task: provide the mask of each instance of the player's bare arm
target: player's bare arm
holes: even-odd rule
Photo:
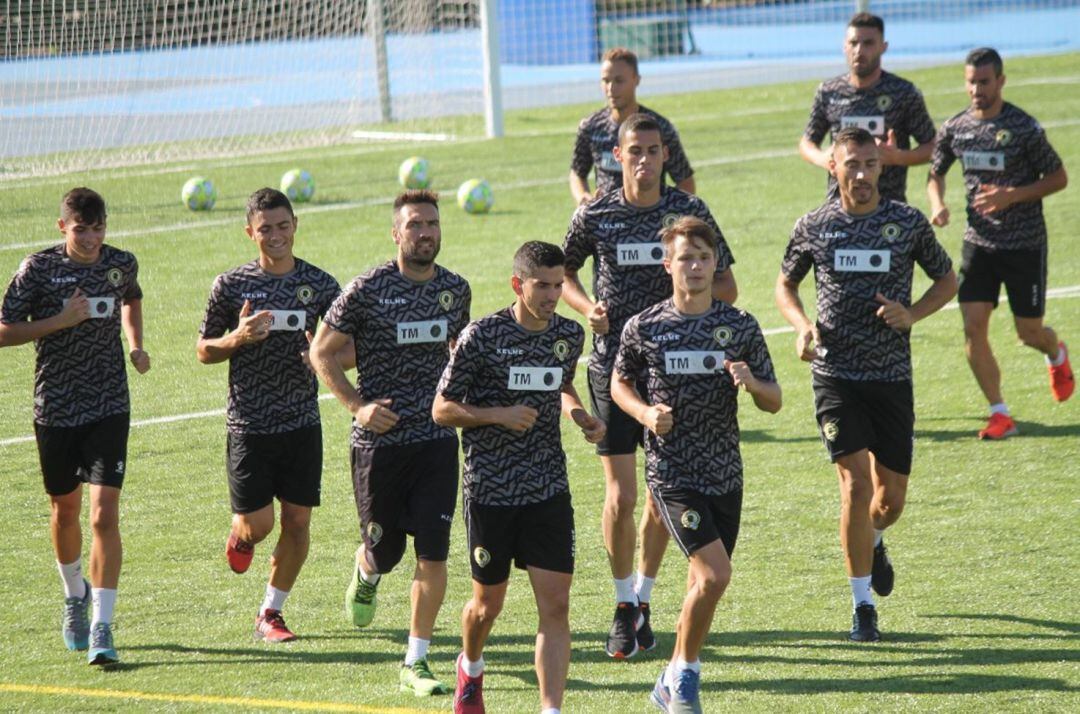
[[[981,215],[987,215],[1005,210],[1016,203],[1039,201],[1043,198],[1066,188],[1068,181],[1065,167],[1061,165],[1059,169],[1030,184],[1022,186],[1000,186],[989,184],[982,184],[972,201],[972,208]]]
[[[569,306],[588,320],[590,328],[595,334],[603,335],[609,332],[609,323],[606,306],[603,302],[593,302],[579,278],[578,271],[566,269],[562,293],[562,298]]]
[[[574,386],[570,384],[562,388],[561,401],[562,414],[573,421],[581,430],[587,442],[595,444],[601,441],[606,433],[606,424],[601,420],[591,415],[585,408]]]
[[[347,378],[341,356],[352,344],[352,338],[331,328],[325,323],[320,323],[309,349],[309,359],[316,374],[332,393],[348,410],[362,427],[380,434],[385,433],[395,426],[399,417],[391,408],[392,404],[390,399],[378,398],[366,401],[359,397]],[[351,361],[355,362],[355,350]]]
[[[691,175],[676,183],[677,188],[687,193],[694,194],[696,193],[696,182],[693,176]]]
[[[829,170],[829,163],[831,156],[830,152],[822,149],[820,145],[803,136],[800,140],[799,145],[799,152],[801,157],[808,162],[827,171]]]
[[[536,409],[523,405],[516,405],[505,407],[480,407],[447,399],[440,394],[436,394],[431,411],[433,419],[438,425],[459,428],[467,428],[491,425],[502,426],[516,432],[525,432],[535,424],[538,414]]]
[[[90,306],[87,298],[77,286],[74,292],[60,313],[46,319],[8,323],[0,323],[0,347],[16,346],[28,343],[58,331],[76,326],[90,317]]]
[[[587,177],[580,176],[572,168],[569,173],[569,185],[575,204],[580,205],[590,202],[593,197],[589,187]]]
[[[738,296],[738,289],[734,275],[730,267],[714,276],[712,288],[712,295],[715,299],[720,300],[729,304],[734,304]]]
[[[930,216],[931,222],[934,226],[943,227],[948,225],[950,217],[949,210],[945,202],[945,177],[931,171],[928,176],[927,191],[930,208]]]
[[[909,307],[905,307],[902,303],[894,301],[879,293],[874,298],[880,305],[875,313],[891,328],[903,332],[909,331],[914,324],[939,310],[956,295],[958,287],[957,275],[952,270],[933,282],[920,298]]]
[[[245,301],[240,311],[237,328],[219,338],[208,338],[202,337],[197,341],[196,350],[198,360],[204,364],[212,364],[226,361],[242,346],[261,342],[268,338],[272,319],[271,311],[265,310],[252,314],[249,299]]]
[[[674,421],[672,410],[668,405],[662,404],[651,405],[642,399],[632,382],[618,375],[613,375],[611,386],[611,392],[612,398],[621,409],[655,434],[662,436],[671,431]]]
[[[894,129],[889,129],[885,139],[876,139],[879,157],[883,165],[910,166],[925,164],[930,161],[934,148],[934,139],[921,144],[915,148],[907,150],[898,147]]]
[[[141,304],[141,299],[125,299],[122,304],[121,313],[121,320],[124,333],[128,343],[130,361],[139,374],[144,374],[150,369],[151,363],[149,354],[143,348],[143,324]]]
[[[349,371],[356,368],[356,359],[355,346],[352,338],[349,338],[347,345],[337,352],[336,359],[345,371]],[[300,353],[300,357],[303,362],[313,374],[317,374],[310,360],[310,346],[314,338],[314,334],[305,329],[305,338],[309,347]]]
[[[798,292],[799,284],[791,280],[781,273],[778,277],[775,292],[775,299],[782,316],[796,329],[796,354],[804,361],[813,361],[816,355],[817,346],[821,344],[817,326],[808,318]]]
[[[782,406],[782,395],[780,386],[777,382],[759,379],[754,376],[748,364],[742,361],[731,361],[725,360],[724,366],[732,378],[735,386],[748,392],[752,397],[756,406],[763,411],[776,414]]]

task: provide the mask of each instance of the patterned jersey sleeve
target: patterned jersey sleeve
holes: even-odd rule
[[[200,335],[205,338],[217,338],[222,336],[236,325],[232,312],[228,305],[226,298],[226,278],[222,275],[216,278],[211,290],[202,324],[200,328]]]
[[[668,159],[664,164],[664,169],[673,179],[677,183],[693,176],[693,170],[681,144],[680,136],[674,126],[668,123],[669,134],[665,138],[665,144],[669,151]]]
[[[342,293],[339,283],[331,276],[327,274],[325,278],[325,288],[323,291],[324,298],[322,304],[319,305],[318,312],[321,320],[325,321],[330,310],[340,297]]]
[[[37,287],[32,272],[29,259],[26,259],[19,267],[6,291],[0,311],[0,323],[11,324],[27,321],[31,316]]]
[[[936,134],[934,126],[921,91],[915,89],[911,94],[909,107],[906,116],[908,124],[908,133],[916,139],[920,145],[933,140]]]
[[[130,278],[123,296],[123,301],[127,302],[135,300],[141,300],[143,296],[142,290],[138,280],[138,262],[132,255],[131,260],[131,267]]]
[[[594,237],[588,229],[585,214],[588,205],[582,205],[574,212],[566,235],[564,239],[563,249],[565,254],[565,266],[567,270],[579,271],[587,259],[595,253],[595,244]]]
[[[771,358],[764,335],[755,318],[750,318],[752,326],[747,348],[746,362],[755,378],[770,382],[776,382],[776,376]]]
[[[945,176],[948,171],[956,160],[956,156],[951,145],[950,127],[948,121],[939,128],[936,136],[930,164],[930,172],[939,176]]]
[[[804,218],[799,219],[794,226],[781,266],[781,271],[786,278],[795,282],[801,282],[810,270],[812,266],[813,258],[808,245]]]
[[[829,124],[826,110],[824,94],[824,85],[820,85],[817,90],[812,105],[808,122],[804,132],[804,137],[816,145],[820,145],[824,139],[829,130]]]
[[[580,359],[584,346],[585,333],[583,328],[575,323],[573,331],[573,337],[570,341],[570,348],[568,352],[567,361],[569,368],[564,371],[564,375],[562,389],[564,390],[573,385],[577,365]]]
[[[636,381],[645,370],[645,360],[641,350],[641,344],[640,333],[638,328],[639,322],[638,316],[634,316],[627,321],[622,331],[614,368],[621,379]]]
[[[359,332],[363,322],[363,305],[364,301],[362,292],[363,282],[359,277],[349,284],[345,290],[339,294],[323,317],[323,322],[332,329],[355,338],[359,336]]]
[[[1045,176],[1054,172],[1063,166],[1061,158],[1050,144],[1041,125],[1035,122],[1034,131],[1030,133],[1026,150],[1032,165],[1040,175]]]
[[[585,179],[587,179],[593,167],[593,160],[591,149],[590,135],[587,124],[588,119],[583,119],[579,125],[575,143],[571,166],[571,170],[577,175]]]
[[[696,214],[712,228],[717,237],[717,264],[715,272],[720,273],[730,268],[736,262],[720,227],[711,213],[703,201],[696,201]]]
[[[472,323],[462,331],[437,386],[436,393],[451,401],[464,402],[481,368],[481,349],[478,343],[480,339],[476,323]]]
[[[471,302],[472,297],[471,290],[471,286],[465,281],[461,302],[461,307],[454,322],[449,327],[449,331],[451,338],[456,339],[468,324],[470,320]]]
[[[920,214],[920,219],[913,245],[913,252],[915,260],[932,280],[936,280],[946,275],[953,267],[951,259],[936,237],[929,221]]]

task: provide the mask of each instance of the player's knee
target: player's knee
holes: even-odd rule
[[[632,519],[636,503],[636,495],[633,491],[625,489],[612,489],[609,493],[607,499],[607,508],[613,518],[618,521],[626,519]]]
[[[904,509],[905,503],[905,499],[903,494],[887,494],[879,499],[876,505],[877,515],[891,523],[900,517]]]
[[[81,512],[81,500],[76,500],[69,499],[65,500],[53,500],[51,504],[51,511],[54,522],[61,528],[68,528],[76,526],[79,524]]]
[[[114,532],[118,530],[119,524],[119,519],[118,508],[106,505],[101,505],[91,509],[90,520],[90,524],[93,531],[98,534]]]
[[[473,603],[474,603],[473,610],[474,615],[479,622],[484,623],[492,622],[498,617],[502,610],[503,604],[503,598],[491,595],[482,595],[478,596],[474,596]]]
[[[730,582],[732,573],[730,565],[714,567],[706,572],[699,575],[696,579],[696,583],[699,590],[703,597],[710,600],[719,600],[725,591]]]
[[[841,483],[840,487],[842,504],[853,507],[868,507],[873,496],[873,487],[869,479],[858,478],[850,474],[841,479]]]
[[[541,622],[567,622],[569,617],[569,592],[565,593],[553,594],[549,593],[540,599],[538,609]]]
[[[1017,336],[1021,343],[1027,347],[1038,348],[1042,346],[1044,328],[1040,325],[1036,326],[1024,325],[1017,325]]]
[[[280,523],[283,535],[293,538],[307,538],[310,530],[311,512],[307,509],[282,509],[280,517]]]

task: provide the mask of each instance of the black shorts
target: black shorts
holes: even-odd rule
[[[588,374],[588,385],[593,416],[604,421],[607,427],[604,439],[597,444],[597,454],[602,455],[611,455],[634,454],[637,448],[644,445],[644,426],[621,410],[611,397],[610,388],[612,375],[596,375],[590,370]],[[636,384],[639,394],[646,394],[645,383],[640,382]]]
[[[999,302],[1000,286],[1004,283],[1012,313],[1018,317],[1038,318],[1044,316],[1047,284],[1047,251],[1045,246],[1041,249],[992,251],[965,241],[962,248],[958,302],[991,302],[996,308]]]
[[[416,559],[445,562],[449,553],[449,542],[458,489],[458,441],[456,436],[423,442],[371,448],[353,446],[351,453],[354,494],[365,547],[379,573],[388,573],[399,563],[405,551],[406,535],[413,535]]]
[[[742,489],[718,496],[708,495],[690,489],[676,488],[672,489],[650,489],[665,525],[683,553],[688,557],[694,552],[718,539],[722,542],[730,559],[737,541],[741,520]]]
[[[816,414],[823,443],[834,463],[841,457],[867,448],[878,462],[891,470],[903,475],[910,474],[913,454],[914,426],[913,390],[911,381],[858,381],[841,379],[814,374],[812,382],[815,399]]]
[[[55,427],[35,423],[35,434],[46,494],[60,496],[71,493],[83,482],[122,489],[126,464],[126,454],[130,420],[129,412],[106,417],[98,421],[73,427]]]
[[[294,505],[312,507],[320,505],[321,481],[323,455],[321,425],[315,425],[277,434],[258,434],[228,433],[226,461],[232,512],[240,514],[252,513],[271,504],[275,498]]]
[[[524,569],[529,566],[551,571],[570,574],[574,573],[575,555],[574,513],[569,491],[538,503],[520,506],[488,506],[465,501],[464,508],[472,579],[484,585],[496,585],[508,581],[512,561],[517,568]]]

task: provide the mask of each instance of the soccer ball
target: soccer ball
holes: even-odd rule
[[[429,187],[431,183],[430,168],[429,163],[425,158],[414,156],[403,161],[399,168],[398,175],[399,181],[404,188],[411,189],[423,189]]]
[[[457,194],[457,204],[469,214],[480,214],[487,213],[492,207],[494,200],[491,188],[487,181],[482,179],[471,179],[460,185]]]
[[[181,192],[181,200],[188,209],[195,211],[212,209],[215,204],[217,196],[217,191],[212,181],[202,176],[196,176],[190,178],[184,185]]]
[[[310,173],[305,170],[295,168],[283,174],[280,183],[280,190],[293,202],[299,203],[309,201],[315,192],[315,183]]]

